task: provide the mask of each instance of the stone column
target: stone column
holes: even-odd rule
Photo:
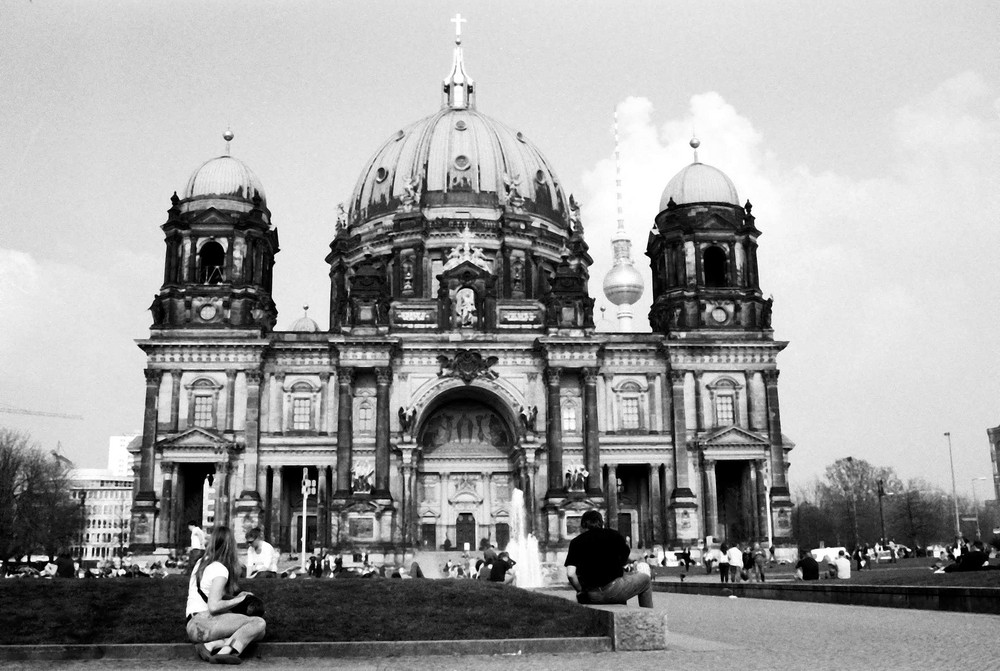
[[[785,471],[777,384],[779,371],[775,370],[762,371],[765,384],[770,443],[771,491],[772,498],[777,496],[788,497],[789,493]]]
[[[753,388],[754,371],[748,369],[744,371],[746,387],[747,411],[747,426],[749,430],[753,431],[758,429],[758,427],[755,415],[756,407]]]
[[[548,492],[545,497],[561,496],[565,493],[562,468],[562,439],[560,393],[560,377],[561,369],[556,367],[550,367],[546,370],[547,390],[547,441],[548,463]]]
[[[328,435],[329,432],[327,423],[328,421],[328,412],[330,377],[330,372],[322,372],[320,375],[320,401],[318,435]]]
[[[656,407],[656,385],[657,373],[646,373],[647,387],[647,416],[646,427],[649,434],[656,434],[658,431],[654,423],[657,416]]]
[[[481,479],[484,488],[483,501],[483,518],[479,523],[487,528],[486,537],[493,541],[494,536],[493,532],[492,499],[491,473],[485,471],[481,473]]]
[[[179,431],[179,412],[181,395],[181,383],[182,371],[178,369],[170,370],[172,384],[170,414],[170,431],[175,432]]]
[[[602,373],[603,386],[604,390],[605,408],[605,414],[606,420],[604,424],[606,433],[613,434],[617,425],[614,413],[614,407],[613,398],[614,394],[612,386],[613,382],[613,375],[609,373]]]
[[[694,373],[694,393],[696,412],[696,432],[702,432],[705,428],[705,422],[703,397],[702,386],[702,380],[703,374],[699,370]]]
[[[326,548],[330,547],[330,527],[328,515],[327,498],[327,467],[322,465],[317,465],[317,494],[316,501],[318,542],[322,547]]]
[[[146,387],[142,445],[140,455],[140,474],[137,498],[145,495],[146,499],[155,501],[154,482],[155,457],[154,448],[157,437],[157,423],[158,411],[157,404],[162,373],[160,370],[146,369],[144,373],[146,381]]]
[[[450,481],[450,473],[439,473],[439,496],[440,514],[438,526],[442,533],[438,535],[438,544],[441,545],[448,536],[449,521],[450,513],[449,493]],[[452,544],[457,543],[457,539],[452,539]]]
[[[350,490],[353,426],[353,392],[352,388],[354,368],[344,367],[338,370],[338,386],[339,390],[338,403],[337,460],[337,481],[335,498],[348,498],[351,494]]]
[[[225,431],[230,433],[234,431],[235,384],[237,371],[233,370],[226,370],[227,381],[226,388],[226,408]]]
[[[284,547],[283,528],[283,467],[277,466],[272,469],[272,497],[270,505],[271,535],[270,542],[274,544],[276,548]]]
[[[750,480],[749,495],[754,513],[752,517],[752,532],[754,540],[761,539],[760,524],[760,500],[758,487],[757,466],[757,460],[753,460],[748,462]]]
[[[259,420],[260,398],[260,386],[262,375],[260,370],[246,370],[247,394],[246,421],[244,434],[246,446],[243,457],[244,469],[243,491],[240,496],[241,499],[251,498],[257,502],[261,501],[257,488],[259,460]]]
[[[660,480],[660,464],[650,464],[648,473],[649,489],[649,501],[651,524],[651,536],[654,544],[658,544],[663,542],[664,536],[662,530],[662,519],[661,508],[662,508]]]
[[[285,377],[285,373],[279,372],[272,377],[276,388],[276,395],[274,407],[272,411],[272,432],[279,435],[284,433],[286,424],[285,419],[284,399],[285,395],[284,385]]]
[[[673,465],[675,477],[675,487],[670,499],[676,499],[682,497],[693,498],[694,495],[690,488],[688,459],[686,442],[687,436],[684,391],[685,371],[672,370],[670,374],[673,411],[672,433],[673,443]]]
[[[401,447],[401,499],[399,512],[401,521],[401,540],[404,548],[419,546],[419,539],[413,537],[413,529],[412,518],[417,505],[415,488],[413,483],[414,467],[412,462],[414,450],[410,447]]]
[[[392,373],[391,368],[385,367],[376,368],[376,427],[375,450],[375,478],[373,495],[383,498],[389,498],[389,464],[390,410],[389,406],[390,398],[389,392]]]
[[[162,461],[160,465],[163,476],[162,505],[164,516],[160,526],[162,534],[159,544],[166,547],[172,547],[175,539],[174,534],[177,522],[176,517],[176,462]]]
[[[705,518],[705,535],[711,535],[715,537],[718,531],[718,510],[717,485],[715,468],[716,464],[715,460],[709,459],[704,459],[704,485],[703,490]]]
[[[616,464],[608,464],[607,500],[608,518],[606,522],[606,527],[617,529],[618,523],[618,496],[617,481]]]
[[[585,428],[584,455],[584,464],[588,474],[586,481],[586,491],[589,496],[600,496],[601,492],[600,483],[600,456],[598,414],[597,389],[597,376],[595,370],[590,368],[583,368],[581,374],[584,390],[584,415],[583,419]]]

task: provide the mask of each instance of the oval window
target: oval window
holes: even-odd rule
[[[470,167],[471,163],[469,159],[464,155],[460,155],[454,159],[454,166],[459,170],[466,170]]]
[[[546,180],[545,178],[546,176],[544,170],[538,169],[535,174],[535,181],[540,184],[544,184]]]
[[[460,131],[463,131],[467,129],[467,125],[465,121],[460,119],[461,120],[457,120],[455,124],[455,128]]]
[[[376,173],[376,181],[380,183],[386,180],[388,176],[388,171],[383,167],[379,167]]]

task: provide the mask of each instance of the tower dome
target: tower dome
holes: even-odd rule
[[[304,305],[303,308],[304,311],[303,316],[296,320],[291,326],[290,330],[295,332],[316,333],[320,331],[319,325],[312,319],[308,317],[309,305]]]
[[[266,205],[266,196],[262,185],[256,174],[242,161],[229,155],[229,143],[235,136],[228,130],[224,135],[226,142],[226,154],[207,160],[192,173],[181,195],[182,200],[187,201],[185,211],[205,209],[222,206],[226,209],[248,210],[252,207],[255,196],[259,196],[262,205]]]
[[[692,139],[690,144],[695,151],[694,162],[681,170],[669,181],[662,194],[660,204],[660,211],[667,209],[671,198],[676,206],[695,203],[722,203],[732,205],[739,205],[737,190],[728,176],[720,170],[712,166],[699,162],[696,149],[700,144],[697,139]]]

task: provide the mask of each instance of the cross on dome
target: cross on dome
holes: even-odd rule
[[[467,19],[463,19],[460,13],[457,13],[453,19],[451,19],[451,22],[455,23],[456,29],[456,39],[455,37],[456,44],[461,44],[461,24],[467,22]]]

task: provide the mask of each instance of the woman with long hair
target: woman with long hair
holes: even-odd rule
[[[240,569],[235,538],[231,530],[225,526],[217,526],[212,532],[207,544],[206,553],[194,568],[190,577],[186,613],[186,629],[189,639],[196,644],[196,650],[201,658],[212,663],[233,664],[241,663],[240,655],[248,645],[264,636],[266,625],[263,618],[230,612],[249,596],[251,592],[239,592],[237,581]]]

